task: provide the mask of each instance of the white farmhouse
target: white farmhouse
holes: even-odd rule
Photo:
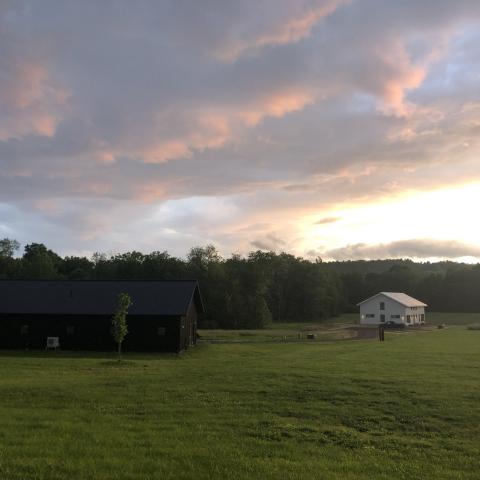
[[[418,300],[403,293],[393,292],[381,292],[359,303],[360,309],[360,324],[377,325],[388,322],[393,322],[406,325],[416,325],[425,323],[425,310],[426,304]]]

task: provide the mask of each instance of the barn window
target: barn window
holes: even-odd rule
[[[67,335],[74,335],[75,331],[75,327],[73,325],[69,325],[66,327],[66,331]]]
[[[29,325],[22,325],[20,331],[21,335],[28,335],[29,331]]]
[[[162,336],[164,336],[166,332],[166,328],[164,327],[158,327],[157,330],[157,335]]]
[[[385,302],[380,302],[380,310],[385,310]]]

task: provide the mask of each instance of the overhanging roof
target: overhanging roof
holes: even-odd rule
[[[0,313],[43,314],[107,315],[112,315],[117,308],[118,294],[123,293],[129,293],[133,303],[129,309],[129,315],[169,315],[173,316],[186,315],[191,303],[195,302],[198,312],[203,314],[204,308],[197,281],[193,280],[165,281],[107,281],[85,280],[78,281],[46,280],[0,280]]]
[[[382,295],[387,297],[406,307],[424,307],[428,306],[428,305],[404,293],[396,292],[379,292],[379,293],[357,304],[358,306],[378,296]]]

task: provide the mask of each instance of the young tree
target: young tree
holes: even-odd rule
[[[120,293],[118,296],[118,304],[117,309],[112,319],[112,335],[114,339],[118,346],[118,360],[121,361],[121,349],[123,341],[128,332],[126,317],[128,313],[128,310],[132,303],[130,296],[126,293]]]

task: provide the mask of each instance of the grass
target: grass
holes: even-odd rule
[[[431,313],[427,312],[426,317],[428,323],[437,325],[444,323],[448,325],[467,325],[480,323],[480,313],[436,313],[438,312]]]
[[[338,323],[325,322],[321,323],[281,323],[271,324],[262,329],[250,330],[223,330],[219,329],[199,330],[202,342],[232,341],[251,342],[260,342],[305,339],[307,334],[312,333],[316,335],[320,339],[336,339],[345,338],[348,332],[345,328],[346,323]]]
[[[477,479],[480,468],[480,418],[479,401],[480,333],[459,326],[443,330],[387,335],[386,342],[363,341],[202,345],[180,356],[127,354],[124,363],[115,362],[113,354],[89,354],[53,352],[0,352],[0,478],[5,479],[265,479]]]
[[[291,341],[305,338],[306,334],[311,333],[315,334],[319,341],[325,340],[344,339],[353,336],[353,332],[349,332],[344,327],[359,324],[359,314],[345,314],[325,321],[297,323],[274,323],[267,325],[264,329],[248,330],[223,330],[219,329],[199,330],[202,342],[239,342],[243,343],[264,342],[268,341],[275,342],[286,340]],[[436,325],[445,324],[449,326],[454,325],[471,325],[480,324],[480,313],[445,313],[427,312],[427,325]]]

